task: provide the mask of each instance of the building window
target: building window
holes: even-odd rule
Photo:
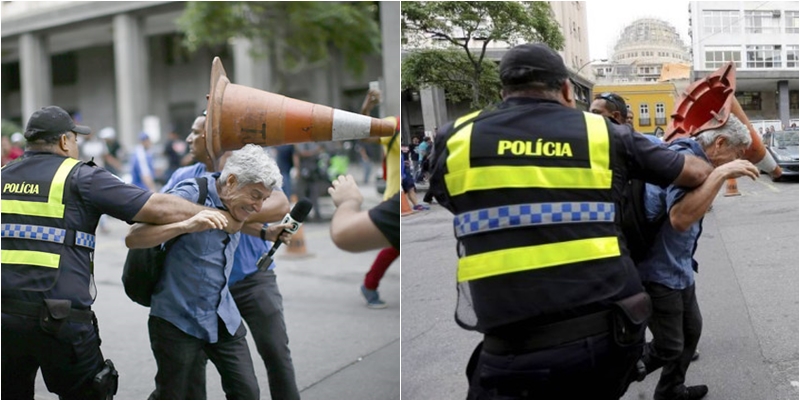
[[[786,24],[785,33],[800,33],[800,24],[798,19],[800,12],[796,11],[785,11],[785,26]]]
[[[655,107],[656,111],[655,122],[656,125],[666,125],[667,122],[666,119],[665,105],[662,103],[656,103]]]
[[[703,21],[703,34],[726,33],[741,33],[740,16],[740,12],[737,10],[705,10],[702,15]]]
[[[640,104],[640,107],[639,126],[650,126],[651,124],[651,120],[649,114],[649,107],[648,105],[643,103],[644,104]]]
[[[707,69],[717,69],[727,62],[732,61],[734,62],[737,68],[741,68],[741,48],[738,46],[715,46],[713,47],[707,47],[704,49],[705,57],[705,62],[704,67]]]
[[[798,92],[797,90],[791,91],[790,89],[789,94],[789,109],[796,112],[798,109]],[[778,109],[779,111],[779,108],[775,108]]]
[[[786,66],[788,68],[798,68],[798,57],[799,53],[798,51],[800,47],[799,45],[787,45],[786,56],[786,61],[787,59]]]
[[[736,92],[735,95],[743,110],[761,111],[761,92]]]
[[[762,11],[745,11],[745,33],[767,34],[780,33],[780,11],[775,12],[771,11]]]
[[[747,53],[747,68],[781,68],[781,45],[754,45],[746,47]]]
[[[51,66],[52,82],[53,86],[62,86],[77,84],[77,69],[78,71],[77,59],[74,52],[65,53],[51,56]]]
[[[20,91],[21,85],[20,66],[19,62],[10,63],[2,64],[2,92],[13,92]]]

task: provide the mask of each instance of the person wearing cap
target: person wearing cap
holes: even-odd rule
[[[98,137],[105,142],[106,150],[103,155],[105,163],[105,169],[119,177],[122,172],[122,163],[119,157],[121,147],[119,143],[116,139],[116,133],[113,127],[105,127],[98,132]]]
[[[154,169],[153,158],[150,149],[152,146],[152,141],[147,133],[143,132],[139,136],[140,143],[135,149],[131,166],[132,184],[144,189],[155,191],[157,190],[154,178]]]
[[[477,346],[467,366],[470,399],[495,398],[591,399],[620,398],[642,367],[637,365],[644,345],[645,324],[650,305],[620,232],[615,210],[620,201],[622,185],[631,176],[663,185],[673,183],[688,187],[700,186],[712,168],[698,157],[685,156],[619,129],[601,116],[575,109],[572,85],[561,56],[544,44],[525,44],[510,49],[501,60],[502,103],[466,115],[443,127],[434,145],[430,190],[438,202],[454,214],[454,231],[458,244],[456,321],[462,328],[483,333],[483,341]]]
[[[48,390],[65,399],[106,399],[116,392],[116,373],[111,362],[103,359],[96,318],[91,310],[96,294],[93,277],[94,263],[95,231],[101,214],[107,214],[124,221],[163,224],[193,220],[200,229],[223,228],[233,233],[242,227],[228,213],[204,207],[171,195],[155,194],[125,183],[94,164],[80,162],[77,136],[90,134],[90,127],[77,125],[66,111],[56,106],[49,106],[32,113],[24,134],[27,141],[26,153],[2,168],[2,256],[2,399],[33,399],[36,371],[41,369]]]
[[[271,399],[299,399],[299,391],[297,387],[283,310],[282,296],[278,287],[275,261],[264,271],[257,268],[257,260],[272,247],[272,242],[263,240],[260,236],[242,235],[234,255],[228,286],[238,309],[250,330],[250,334],[265,365],[269,381]],[[177,169],[161,190],[165,192],[171,190],[182,181],[214,172],[214,165],[206,149],[205,114],[196,118],[187,137],[189,153],[197,163]],[[282,191],[273,190],[270,197],[263,203],[261,211],[252,215],[248,220],[259,228],[266,227],[264,223],[280,221],[289,210],[290,206],[286,196]],[[188,399],[206,399],[206,370],[207,356],[201,351],[188,376],[192,384],[186,395]],[[220,168],[222,168],[222,160],[227,153],[220,157]]]

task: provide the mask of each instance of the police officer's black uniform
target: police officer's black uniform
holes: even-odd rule
[[[617,211],[622,185],[629,173],[664,185],[672,182],[681,172],[684,156],[659,148],[642,137],[620,132],[602,117],[560,105],[557,101],[529,98],[508,98],[496,108],[466,115],[445,128],[444,135],[437,138],[431,190],[441,205],[455,214],[454,229],[458,242],[458,283],[459,293],[456,320],[463,328],[484,333],[484,341],[474,352],[467,370],[470,385],[469,398],[619,398],[627,388],[642,350],[649,304],[619,231]],[[509,51],[501,64],[501,74],[513,68],[526,68],[547,79],[565,80],[568,75],[559,55],[543,45],[521,45]]]
[[[116,393],[116,372],[111,363],[102,357],[96,318],[91,310],[95,289],[92,277],[96,226],[102,213],[130,221],[148,200],[151,193],[129,185],[102,169],[57,153],[29,151],[2,168],[2,399],[33,399],[36,371],[41,368],[47,388],[64,399],[104,399]],[[70,116],[61,108],[50,106],[35,112],[29,120],[25,135],[29,142],[49,137],[61,138],[62,133],[89,134],[89,128],[75,125]]]

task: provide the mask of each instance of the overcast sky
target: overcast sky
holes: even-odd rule
[[[590,59],[608,59],[610,55],[622,29],[639,18],[657,18],[667,22],[677,29],[685,45],[690,46],[688,33],[689,19],[688,5],[690,1],[680,0],[621,1],[603,0],[586,0],[588,28]]]

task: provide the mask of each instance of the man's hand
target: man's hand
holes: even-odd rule
[[[363,197],[352,175],[343,176],[341,175],[332,182],[332,187],[328,188],[328,192],[332,199],[334,204],[337,208],[344,203],[350,201],[354,201],[360,206],[363,202]]]
[[[291,224],[277,224],[273,225],[271,224],[266,228],[265,237],[268,240],[274,242],[279,238],[284,244],[289,245],[293,234],[288,232],[284,232],[284,230],[291,227]]]
[[[203,210],[191,218],[185,221],[185,229],[187,233],[190,233],[204,231],[210,229],[225,229],[226,226],[231,219],[227,218],[222,212],[213,210]]]
[[[370,89],[367,94],[362,104],[361,113],[363,115],[369,115],[374,107],[380,103],[381,95],[380,90],[376,89]]]
[[[743,176],[747,176],[754,180],[758,179],[759,173],[758,168],[749,161],[742,159],[737,159],[724,164],[716,168],[725,178],[738,178]]]

